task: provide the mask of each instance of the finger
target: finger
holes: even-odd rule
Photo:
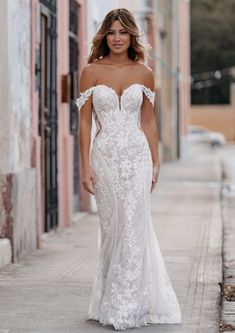
[[[90,182],[92,189],[93,194],[95,194],[94,191],[95,188],[95,192],[97,190],[97,186],[96,177],[92,176],[91,178],[91,182]]]
[[[86,189],[86,192],[87,190],[90,194],[94,195],[95,193],[92,191],[93,190],[88,187]]]
[[[92,175],[91,180],[93,187],[96,187],[97,183],[97,180],[95,176],[93,176]]]
[[[152,192],[154,189],[156,185],[157,181],[156,180],[152,180],[152,183],[150,192]]]
[[[156,185],[154,183],[151,188],[151,193],[152,193]]]
[[[83,182],[83,186],[85,190],[94,195],[94,193],[88,184],[88,182]]]
[[[152,192],[154,188],[154,183],[152,183],[150,192],[152,193]]]
[[[87,187],[89,188],[87,189],[89,193],[93,194],[94,195],[95,194],[92,188],[93,184],[92,179],[92,177],[91,177],[89,182],[88,183]]]
[[[94,195],[95,194],[94,191],[92,191],[89,187],[87,190],[90,194]]]

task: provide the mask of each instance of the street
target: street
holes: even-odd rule
[[[218,332],[220,293],[220,284],[222,280],[222,263],[221,259],[222,243],[222,228],[220,199],[221,183],[221,164],[220,157],[221,151],[215,153],[210,149],[204,149],[199,153],[196,149],[188,160],[162,164],[159,184],[152,196],[152,214],[154,226],[169,274],[179,300],[182,311],[182,324],[170,325],[162,324],[131,330],[133,332],[212,333]],[[9,333],[93,333],[113,330],[111,326],[103,327],[98,323],[87,319],[87,314],[92,287],[92,283],[95,272],[97,255],[97,233],[98,219],[96,215],[75,215],[73,224],[71,228],[45,234],[43,238],[43,248],[34,252],[18,263],[5,266],[0,271],[0,299],[4,300],[0,305],[0,332]]]

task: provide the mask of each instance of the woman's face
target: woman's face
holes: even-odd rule
[[[107,43],[110,50],[114,53],[119,54],[125,52],[129,48],[131,40],[131,36],[121,24],[119,20],[115,20],[109,30],[106,37],[107,37]]]

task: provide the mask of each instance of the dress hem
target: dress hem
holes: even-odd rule
[[[98,322],[104,326],[108,326],[109,325],[113,326],[115,330],[119,331],[133,328],[139,328],[145,326],[150,326],[150,324],[181,324],[182,322],[181,318],[163,319],[157,319],[152,316],[147,316],[147,318],[143,318],[141,321],[137,322],[132,325],[124,324],[115,324],[114,322],[108,321],[105,320],[97,316],[94,316],[90,315],[87,317],[91,320],[93,320]]]

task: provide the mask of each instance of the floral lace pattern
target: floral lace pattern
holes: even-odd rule
[[[125,89],[120,97],[111,87],[101,84],[85,90],[76,101],[79,111],[87,100],[92,97],[92,110],[97,126],[97,132],[92,145],[91,158],[92,167],[97,177],[97,190],[95,196],[97,204],[100,223],[100,229],[99,258],[96,276],[94,280],[92,296],[89,311],[89,318],[96,320],[105,325],[112,325],[117,330],[143,326],[152,323],[181,323],[181,313],[177,298],[170,282],[152,225],[150,206],[150,191],[152,176],[152,160],[148,142],[140,126],[143,93],[154,106],[154,93],[148,88],[141,84],[134,84]]]

